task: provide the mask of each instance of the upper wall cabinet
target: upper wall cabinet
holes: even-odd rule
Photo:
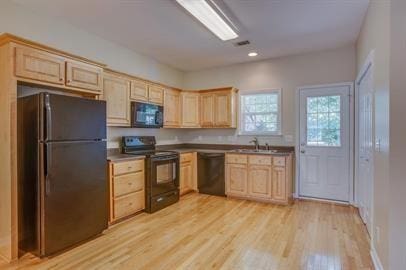
[[[183,92],[181,93],[182,105],[182,127],[191,128],[196,128],[200,127],[200,120],[199,103],[199,99],[200,95],[199,92]]]
[[[17,44],[15,46],[15,76],[24,81],[32,83],[55,85],[70,91],[90,93],[96,95],[102,94],[103,86],[103,67],[79,61],[66,57],[43,50]]]
[[[148,82],[140,80],[132,80],[131,83],[131,91],[130,98],[133,100],[143,102],[148,102],[162,105],[163,104],[164,96],[164,90],[161,86],[153,84],[148,84]]]
[[[104,73],[104,89],[102,99],[104,99],[106,102],[107,126],[130,126],[130,104],[129,100],[130,88],[130,82],[128,79],[124,78],[112,73]]]
[[[15,75],[19,77],[40,81],[54,84],[63,85],[65,76],[65,58],[60,56],[54,55],[49,53],[34,49],[26,47],[20,46],[15,47]]]
[[[200,97],[200,101],[201,115],[200,114],[201,120],[201,126],[204,127],[212,127],[214,124],[214,113],[215,115],[214,106],[214,94],[209,92],[210,93],[202,93]]]
[[[132,80],[131,83],[131,91],[130,98],[134,100],[145,102],[148,102],[148,85],[145,81],[139,80]]]
[[[204,127],[229,128],[237,128],[237,91],[234,87],[222,90],[216,90],[210,91],[208,90],[201,93],[201,126]]]
[[[99,67],[94,66],[80,62],[71,60],[66,61],[66,85],[69,86],[75,87],[92,90],[101,93],[103,89],[103,69]]]
[[[180,90],[168,89],[164,91],[164,127],[172,128],[181,126],[181,109]]]
[[[164,88],[160,87],[162,86],[154,85],[149,85],[148,92],[148,98],[149,102],[159,104],[163,104],[164,96]]]

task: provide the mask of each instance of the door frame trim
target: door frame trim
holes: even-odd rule
[[[295,163],[295,169],[296,173],[295,180],[295,191],[293,195],[296,198],[302,198],[299,194],[300,165],[299,151],[300,145],[300,92],[303,90],[318,88],[345,86],[349,87],[350,91],[350,95],[349,100],[350,100],[349,113],[349,148],[350,146],[349,153],[349,199],[348,203],[351,205],[354,205],[354,144],[354,133],[355,129],[354,124],[354,82],[342,82],[340,83],[325,84],[315,85],[310,85],[300,86],[296,88],[295,100],[296,118],[296,131],[295,154],[296,158]]]
[[[355,160],[354,161],[355,170],[354,172],[355,182],[355,187],[359,187],[359,153],[358,149],[359,145],[359,128],[358,130],[359,122],[359,83],[363,78],[368,70],[371,70],[371,78],[373,83],[375,79],[374,71],[375,65],[374,63],[375,59],[375,51],[374,49],[370,51],[365,60],[357,75],[355,82],[355,135],[355,142],[354,147],[355,151],[354,156]],[[373,232],[375,227],[374,222],[374,186],[375,182],[374,173],[375,175],[374,168],[375,161],[373,156],[372,158],[372,182],[371,207],[371,232],[369,232],[371,237],[372,249],[373,245],[375,236]],[[374,151],[376,146],[375,141],[375,98],[373,94],[372,106],[372,140]],[[360,206],[359,205],[359,196],[357,188],[354,193],[354,202],[356,207]],[[376,89],[372,89],[374,94]]]

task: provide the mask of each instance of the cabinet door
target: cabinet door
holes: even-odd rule
[[[231,127],[232,126],[231,111],[231,94],[230,92],[227,92],[223,93],[216,93],[215,96],[215,105],[214,103],[215,109],[214,122],[215,126],[227,127]]]
[[[180,92],[175,90],[165,90],[164,99],[164,127],[179,127],[181,123],[181,115],[180,96]]]
[[[200,98],[201,102],[201,126],[204,127],[212,127],[214,124],[214,112],[215,114],[214,105],[214,95],[210,93],[211,94],[201,94]]]
[[[148,98],[149,102],[159,104],[163,104],[164,96],[164,90],[162,87],[155,85],[149,85],[148,96]]]
[[[58,56],[38,50],[30,48],[24,47],[16,47],[15,70],[15,76],[21,77],[50,83],[62,85],[64,84],[65,70],[65,58]]]
[[[248,172],[248,191],[250,196],[254,198],[263,199],[271,199],[272,170],[272,166],[250,165]]]
[[[287,201],[286,188],[286,174],[285,167],[280,167],[274,166],[272,170],[272,199],[282,201]]]
[[[227,195],[245,196],[249,195],[247,193],[247,167],[246,165],[234,164],[228,164],[226,165],[227,169],[226,174],[227,174],[226,179],[227,186],[226,184]]]
[[[66,85],[69,86],[81,88],[90,90],[101,94],[103,87],[103,69],[99,67],[76,61],[68,60],[66,64]]]
[[[130,126],[130,119],[131,121],[130,112],[129,94],[130,90],[130,82],[127,80],[111,74],[105,74],[104,79],[104,90],[103,99],[106,100],[107,125],[112,126]]]
[[[148,100],[148,85],[145,81],[137,80],[132,80],[131,83],[130,99],[147,102]]]
[[[199,113],[199,94],[197,93],[183,93],[181,94],[182,98],[182,126],[185,127],[199,127],[200,125],[199,118],[200,120]]]
[[[188,161],[188,162],[181,163],[180,168],[180,193],[181,195],[192,189],[192,185],[193,169],[192,162]]]

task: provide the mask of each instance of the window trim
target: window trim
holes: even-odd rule
[[[282,120],[283,118],[282,113],[282,88],[266,89],[250,91],[251,90],[239,91],[239,122],[238,135],[241,136],[282,136]],[[277,125],[278,123],[278,130],[274,132],[270,131],[258,132],[247,132],[243,130],[244,124],[244,119],[243,114],[244,116],[242,105],[243,101],[243,96],[251,95],[264,94],[275,94],[275,92],[278,96],[278,108],[277,112],[278,120]]]

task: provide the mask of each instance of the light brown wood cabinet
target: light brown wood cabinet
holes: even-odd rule
[[[237,90],[233,88],[229,88],[224,90],[204,90],[201,94],[201,126],[204,127],[233,128],[237,128]]]
[[[226,154],[226,192],[227,196],[244,198],[246,199],[285,204],[290,203],[292,196],[292,169],[292,155],[281,156],[261,155]]]
[[[246,195],[248,191],[248,176],[247,165],[245,164],[226,164],[226,194],[230,196],[235,196],[239,197],[246,196]]]
[[[145,209],[145,182],[144,159],[140,160],[111,162],[108,163],[109,181],[109,201],[110,209],[109,222],[112,223],[129,216],[141,211]]]
[[[195,93],[191,92],[182,92],[181,94],[182,106],[182,127],[191,128],[196,128],[200,127],[200,123],[199,100],[200,96],[198,92]]]
[[[68,60],[66,63],[66,85],[69,86],[91,90],[96,92],[101,93],[103,89],[103,68],[98,67],[72,60]]]
[[[144,102],[148,102],[157,104],[162,105],[164,100],[164,88],[158,85],[148,83],[148,82],[141,80],[137,80],[133,79],[135,80],[131,80],[131,88],[130,99],[137,101]]]
[[[131,80],[131,86],[130,97],[131,99],[139,101],[148,102],[148,85],[145,81],[139,80]]]
[[[95,65],[75,60],[37,49],[20,45],[15,45],[15,76],[29,81],[27,82],[34,82],[58,85],[60,88],[62,86],[71,91],[91,93],[97,95],[102,94],[103,86],[103,68]]]
[[[201,121],[200,123],[202,127],[213,127],[214,123],[214,116],[215,112],[214,101],[214,95],[211,93],[202,93],[200,97],[201,105],[200,103],[201,113]]]
[[[180,127],[181,125],[181,103],[180,90],[168,89],[164,91],[164,127]]]
[[[108,126],[130,126],[131,117],[130,114],[130,104],[129,100],[130,86],[130,81],[127,79],[118,75],[111,73],[104,73],[104,84],[103,82],[104,89],[102,99],[106,101],[106,105],[107,123]]]
[[[65,82],[65,59],[66,58],[49,53],[31,48],[22,46],[17,46],[15,49],[15,76],[40,81],[59,85],[63,85]]]
[[[186,194],[187,193],[191,191],[197,191],[197,154],[198,153],[195,152],[191,153],[184,153],[180,154],[180,179],[179,183],[180,195]]]
[[[248,181],[249,185],[248,190],[248,195],[255,198],[271,199],[272,197],[271,189],[272,179],[272,167],[264,165],[249,165],[248,170]]]
[[[162,105],[164,100],[164,88],[161,87],[157,85],[149,85],[148,92],[148,98],[149,102],[158,104]]]

